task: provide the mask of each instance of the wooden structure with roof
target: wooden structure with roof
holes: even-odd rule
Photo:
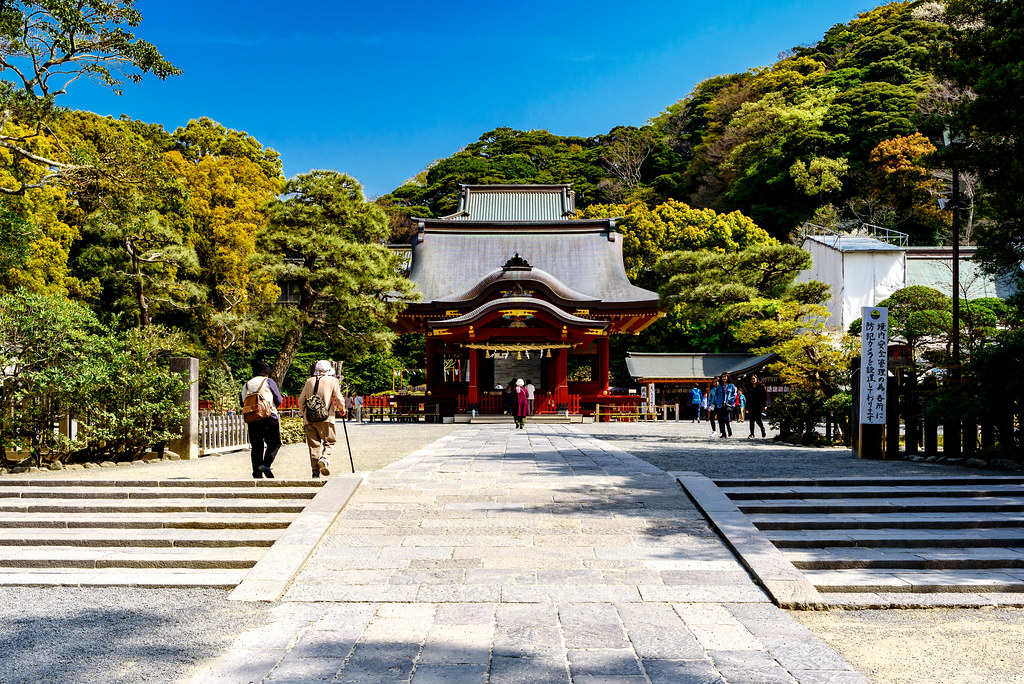
[[[569,185],[464,185],[456,213],[437,219],[418,219],[418,233],[413,240],[409,275],[421,299],[409,305],[391,326],[399,333],[418,332],[426,336],[427,393],[449,414],[459,411],[502,412],[500,392],[494,388],[514,378],[531,379],[537,390],[536,412],[587,411],[608,394],[609,335],[638,333],[660,317],[657,294],[630,284],[623,265],[621,234],[615,231],[616,219],[574,219],[574,195]]]
[[[709,353],[662,353],[628,352],[626,363],[628,374],[642,386],[646,385],[662,397],[664,403],[689,403],[688,395],[693,386],[698,386],[705,394],[710,390],[714,379],[727,372],[735,383],[745,389],[750,374],[758,373],[770,396],[783,393],[788,389],[779,383],[778,378],[765,372],[768,365],[779,359],[775,353],[758,356],[747,354]],[[651,403],[655,403],[655,397],[650,398]]]

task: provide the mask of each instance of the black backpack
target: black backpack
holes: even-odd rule
[[[313,394],[305,401],[305,415],[307,422],[314,423],[327,421],[329,412],[327,404],[324,400],[318,393],[319,376],[316,381]]]

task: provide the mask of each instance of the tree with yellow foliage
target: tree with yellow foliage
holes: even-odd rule
[[[676,200],[669,200],[653,209],[642,203],[592,205],[578,211],[579,218],[621,218],[617,226],[622,233],[624,260],[627,274],[637,285],[653,287],[659,280],[654,274],[654,267],[663,254],[673,251],[707,250],[721,253],[737,251],[753,245],[773,243],[773,239],[750,219],[739,212],[722,214],[710,209],[696,209]]]
[[[925,164],[925,158],[937,150],[929,140],[919,133],[892,138],[879,143],[872,151],[869,158],[869,168],[871,172],[871,191],[874,197],[892,207],[903,220],[898,229],[909,234],[912,244],[936,244],[940,234],[949,226],[949,218],[937,206],[936,198],[944,189],[942,183]]]

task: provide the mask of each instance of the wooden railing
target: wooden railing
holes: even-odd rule
[[[362,418],[371,422],[378,420],[409,422],[417,422],[421,420],[428,422],[441,422],[440,405],[419,401],[420,396],[392,395],[383,394],[366,396],[363,401]]]
[[[577,395],[569,395],[567,404],[559,412],[554,393],[544,392],[536,392],[535,397],[533,414],[553,414],[568,411],[572,416],[580,413],[581,396]],[[505,412],[504,395],[492,394],[483,394],[476,408],[478,413],[487,415],[496,414],[501,414]],[[457,409],[459,413],[468,413],[468,401],[465,395],[460,395],[457,399]]]
[[[680,418],[680,404],[667,404],[652,406],[630,402],[622,403],[596,404],[594,413],[595,421],[600,422],[627,422],[668,420],[671,413],[677,422]]]
[[[231,412],[226,413],[201,411],[199,415],[199,446],[201,455],[248,449],[249,445],[247,428],[241,413]]]

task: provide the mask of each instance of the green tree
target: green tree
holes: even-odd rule
[[[155,211],[145,211],[138,200],[123,207],[98,210],[87,219],[85,230],[88,242],[82,253],[81,263],[92,265],[101,281],[108,283],[108,291],[120,293],[120,310],[133,315],[139,328],[151,325],[154,306],[164,310],[190,309],[202,298],[203,292],[195,283],[198,266],[195,251],[180,232]]]
[[[794,246],[777,244],[754,245],[738,252],[720,253],[697,251],[666,253],[658,263],[657,270],[664,280],[660,293],[663,306],[684,306],[689,318],[712,320],[726,325],[737,340],[754,347],[761,347],[785,337],[784,330],[789,330],[790,335],[801,326],[800,321],[812,317],[827,320],[827,312],[820,304],[828,298],[828,286],[817,281],[796,282],[797,275],[810,266],[810,254]]]
[[[142,17],[133,0],[16,0],[0,4],[0,70],[5,78],[0,81],[0,147],[12,155],[16,163],[30,162],[46,171],[36,178],[0,185],[0,193],[16,194],[55,183],[73,185],[97,171],[90,163],[59,154],[41,154],[33,148],[33,138],[43,135],[60,114],[54,103],[78,79],[87,79],[119,93],[125,81],[137,82],[147,73],[162,79],[179,74],[180,70],[164,59],[155,46],[134,36],[130,31],[141,23]],[[23,123],[27,130],[11,131],[6,127],[12,120]]]
[[[85,308],[61,298],[35,294],[20,289],[0,297],[0,367],[5,375],[0,385],[0,455],[16,441],[27,440],[28,451],[39,461],[43,452],[49,450],[54,444],[53,424],[68,402],[77,396],[83,378],[78,368],[97,347],[92,338],[100,328],[95,316]]]
[[[136,460],[154,446],[174,439],[181,434],[181,425],[188,416],[188,407],[178,400],[187,387],[187,380],[168,372],[169,356],[184,344],[182,336],[159,328],[123,332],[113,332],[98,336],[95,340],[101,347],[75,375],[82,379],[73,402],[68,407],[72,414],[80,418],[80,428],[76,442],[66,447],[76,460]]]
[[[654,269],[659,258],[668,251],[708,250],[722,252],[734,252],[750,246],[772,242],[772,238],[749,218],[738,212],[723,215],[710,209],[696,209],[676,200],[669,200],[652,209],[642,202],[612,205],[606,204],[591,205],[578,211],[578,218],[621,218],[616,227],[623,233],[623,254],[627,275],[639,285],[655,288],[659,281]]]
[[[278,296],[273,280],[255,273],[253,261],[256,250],[256,236],[267,224],[266,205],[277,195],[284,183],[278,154],[245,133],[228,129],[205,117],[176,130],[172,137],[176,147],[164,154],[169,170],[183,185],[187,197],[182,214],[190,243],[194,245],[199,267],[198,280],[208,295],[195,312],[194,328],[233,383],[231,369],[224,356],[227,350],[237,346],[246,351],[260,341],[260,318],[266,306]]]
[[[923,346],[930,344],[947,342],[952,325],[951,299],[941,292],[927,286],[910,286],[896,291],[877,305],[889,309],[889,337],[903,342],[909,347],[912,363],[916,361]],[[862,321],[858,319],[851,323],[849,331],[851,335],[860,335]]]
[[[412,294],[412,284],[401,275],[397,257],[384,246],[389,230],[388,220],[381,207],[365,201],[361,187],[353,177],[332,171],[312,171],[289,180],[285,186],[283,199],[274,200],[267,208],[270,225],[259,235],[263,253],[259,258],[262,272],[279,282],[290,282],[298,289],[298,300],[295,304],[275,307],[273,321],[282,336],[281,350],[273,364],[273,376],[280,385],[308,330],[315,331],[327,339],[372,347],[387,342],[391,336],[382,323],[398,315]]]
[[[963,137],[968,144],[955,146],[947,152],[948,161],[979,172],[983,189],[981,201],[992,220],[978,226],[978,257],[1000,272],[1017,275],[1024,260],[1024,246],[1019,238],[1024,232],[1024,97],[1024,5],[1017,0],[950,0],[946,5],[945,19],[952,28],[948,47],[940,61],[940,71],[974,96],[958,99],[948,122],[956,137]]]

